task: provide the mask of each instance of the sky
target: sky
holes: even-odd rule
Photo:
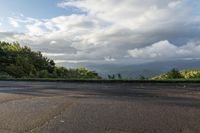
[[[17,41],[24,46],[25,45],[30,47],[34,50],[40,51],[46,56],[55,60],[55,62],[65,65],[72,63],[73,64],[81,63],[106,64],[133,64],[157,61],[196,59],[200,59],[200,1],[196,0],[111,0],[0,0],[0,41],[16,42]]]

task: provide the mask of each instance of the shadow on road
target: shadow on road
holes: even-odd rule
[[[103,99],[109,98],[120,99],[131,100],[135,100],[139,99],[145,101],[151,102],[155,102],[155,100],[157,104],[163,104],[163,102],[166,104],[173,105],[197,107],[200,108],[200,85],[196,84],[191,85],[179,84],[143,84],[125,83],[121,84],[117,83],[104,84],[100,83],[89,83],[85,84],[79,83],[68,83],[34,82],[7,82],[3,81],[5,82],[0,82],[0,93],[5,93],[23,95],[42,97],[55,96],[62,95],[74,98],[105,98]]]

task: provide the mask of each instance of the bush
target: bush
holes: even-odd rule
[[[0,72],[0,79],[8,79],[13,78],[13,77],[6,73],[2,72],[1,74]]]

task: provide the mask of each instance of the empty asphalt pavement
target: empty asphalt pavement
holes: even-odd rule
[[[38,82],[6,81],[0,81],[0,133],[200,133],[200,84],[196,83],[125,83],[109,83],[65,82]]]

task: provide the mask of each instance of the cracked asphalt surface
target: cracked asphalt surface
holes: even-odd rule
[[[0,81],[0,133],[200,133],[200,84],[194,83],[190,84],[182,83],[177,84],[155,83],[156,84],[148,83],[82,83],[44,82]]]

